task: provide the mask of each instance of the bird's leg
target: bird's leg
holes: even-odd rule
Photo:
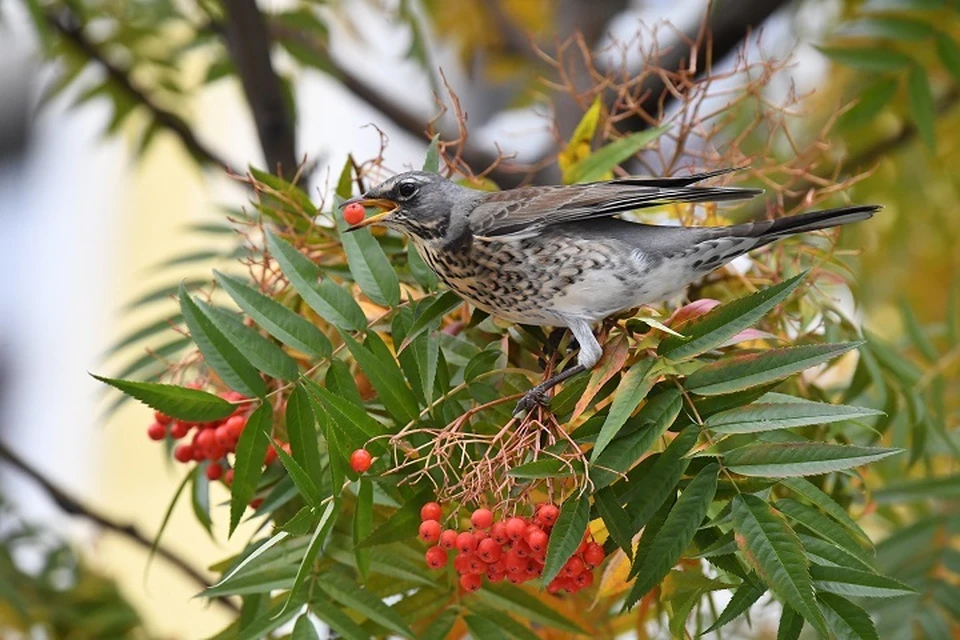
[[[600,359],[603,350],[593,333],[589,323],[581,319],[563,317],[562,319],[570,329],[580,346],[580,353],[578,357],[578,364],[542,382],[529,390],[518,403],[514,411],[514,417],[528,411],[537,405],[546,405],[549,401],[547,393],[554,387],[568,379],[592,368]]]

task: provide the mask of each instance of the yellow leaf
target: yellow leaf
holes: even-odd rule
[[[603,572],[597,592],[596,597],[595,604],[601,599],[614,597],[626,591],[630,586],[628,579],[631,567],[631,562],[624,552],[618,548],[613,554],[606,566]]]
[[[565,176],[569,168],[590,155],[591,151],[591,142],[595,134],[599,121],[602,106],[600,96],[597,96],[593,103],[583,116],[566,146],[558,155],[558,165]]]

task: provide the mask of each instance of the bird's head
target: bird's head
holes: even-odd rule
[[[397,175],[368,190],[364,194],[341,203],[341,207],[356,202],[368,207],[377,207],[383,210],[347,229],[351,231],[368,226],[381,225],[426,240],[442,238],[448,231],[451,212],[463,192],[468,190],[437,174],[418,171],[412,171]]]

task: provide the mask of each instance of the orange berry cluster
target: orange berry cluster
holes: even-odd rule
[[[230,453],[235,453],[237,444],[244,429],[252,409],[252,404],[239,404],[231,415],[223,419],[202,423],[176,420],[159,411],[155,412],[155,422],[149,426],[147,432],[150,439],[159,441],[169,437],[175,440],[184,440],[194,428],[195,430],[190,443],[184,442],[175,447],[173,453],[175,459],[182,463],[199,462],[205,460],[211,461],[204,472],[210,481],[222,479],[226,485],[232,484],[233,472],[225,456]],[[231,391],[219,395],[229,402],[240,402],[247,399],[241,394]],[[277,459],[277,453],[271,443],[265,456],[264,465],[268,465]],[[289,443],[283,443],[282,447],[289,454]],[[189,385],[195,388],[199,385]]]
[[[475,592],[482,586],[484,575],[491,584],[507,580],[516,585],[539,578],[542,574],[551,532],[559,514],[559,510],[554,504],[544,503],[537,505],[532,519],[515,516],[496,521],[490,509],[481,508],[474,511],[471,517],[471,530],[459,531],[452,529],[443,530],[441,525],[442,509],[437,502],[429,502],[421,510],[420,540],[432,545],[425,553],[426,564],[437,571],[448,564],[448,552],[454,549],[458,552],[453,561],[454,568],[460,576],[459,583],[466,592]],[[591,585],[594,579],[592,569],[603,562],[605,556],[602,546],[591,540],[588,531],[575,553],[565,564],[558,575],[546,586],[548,593],[555,594],[563,590],[572,594]]]

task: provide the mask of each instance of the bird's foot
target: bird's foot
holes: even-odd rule
[[[513,417],[517,418],[527,413],[537,406],[547,406],[550,400],[545,390],[538,387],[532,387],[518,402],[513,413]]]

